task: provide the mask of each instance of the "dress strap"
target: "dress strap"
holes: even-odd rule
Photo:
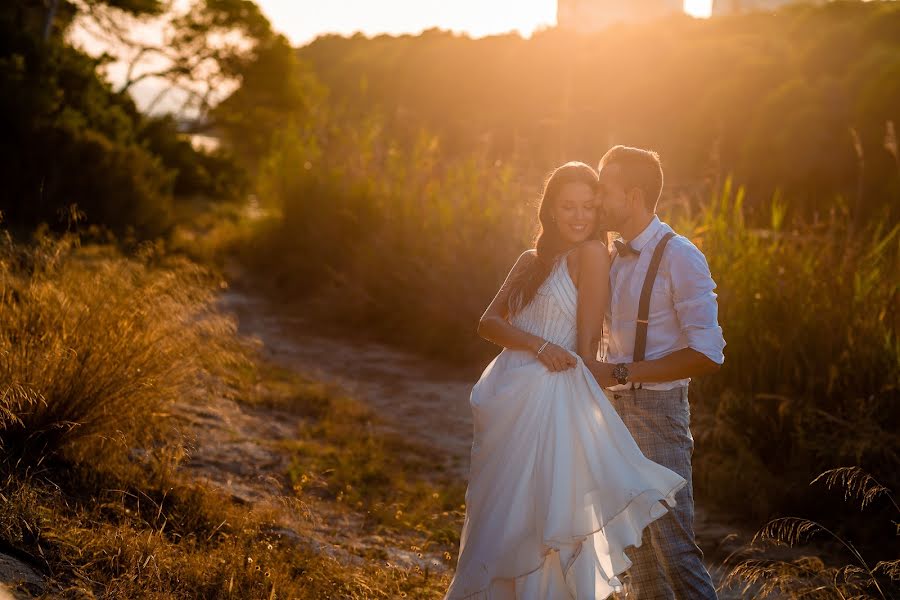
[[[558,256],[557,261],[556,269],[568,269],[567,259],[569,255],[577,249],[577,246],[562,253]]]

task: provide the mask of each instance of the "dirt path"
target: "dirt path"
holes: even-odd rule
[[[312,333],[310,323],[287,314],[285,308],[274,305],[261,297],[236,287],[221,294],[222,307],[238,316],[240,334],[257,336],[263,343],[264,355],[275,363],[317,380],[337,385],[351,395],[365,401],[384,420],[382,427],[387,431],[398,433],[443,451],[454,473],[462,477],[467,475],[472,428],[468,397],[474,380],[459,372],[452,372],[438,364],[375,342],[354,342]]]
[[[243,286],[239,280],[235,280],[230,288],[221,295],[221,307],[237,316],[240,334],[257,337],[262,343],[265,355],[275,363],[317,380],[337,385],[374,408],[383,420],[383,428],[406,436],[441,450],[446,458],[448,468],[462,478],[467,476],[472,432],[469,393],[478,374],[450,369],[438,363],[371,341],[353,341],[317,333],[311,323],[291,315],[290,307],[278,306]],[[698,542],[705,552],[709,569],[719,581],[724,575],[720,562],[749,539],[753,532],[741,527],[725,515],[714,513],[699,506],[697,512],[695,525]],[[724,599],[741,597],[737,593],[725,591],[720,597]]]
[[[227,397],[215,397],[200,405],[193,402],[177,403],[178,418],[188,426],[190,458],[181,465],[193,478],[228,494],[234,502],[250,505],[255,509],[271,511],[276,524],[270,532],[283,543],[327,554],[347,564],[361,564],[365,560],[361,557],[374,548],[381,548],[393,563],[408,567],[416,565],[441,572],[447,569],[438,554],[412,552],[400,541],[363,533],[362,515],[335,508],[334,503],[309,496],[299,498],[293,493],[288,476],[291,454],[282,444],[296,439],[303,418],[292,413],[264,406],[251,406]]]

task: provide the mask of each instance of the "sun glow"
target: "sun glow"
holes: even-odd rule
[[[335,33],[346,35],[362,32],[366,35],[416,33],[435,27],[466,33],[474,37],[515,31],[529,37],[537,28],[554,26],[556,19],[556,2],[552,0],[465,0],[383,0],[379,2],[368,0],[343,0],[335,2],[318,2],[290,0],[256,0],[259,5],[270,19],[274,28],[284,33],[296,45],[306,44],[320,34]]]
[[[695,17],[710,17],[712,10],[712,0],[684,0],[684,10],[686,13]]]
[[[529,37],[536,29],[555,26],[557,5],[556,0],[457,0],[383,0],[379,2],[368,0],[344,0],[328,2],[313,2],[309,0],[256,0],[276,28],[283,33],[295,44],[302,45],[325,33],[351,35],[359,31],[367,35],[415,33],[434,27],[466,33],[474,37],[515,31]],[[684,0],[684,11],[697,17],[709,17],[713,0]]]

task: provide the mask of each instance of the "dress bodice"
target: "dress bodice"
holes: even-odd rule
[[[566,259],[568,252],[557,258],[548,277],[541,285],[532,301],[510,319],[512,325],[574,352],[576,347],[577,323],[576,319],[577,299],[577,289],[569,273]]]

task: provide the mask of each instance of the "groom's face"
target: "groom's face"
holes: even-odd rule
[[[596,200],[600,209],[599,221],[604,228],[617,231],[631,216],[631,200],[625,190],[619,165],[613,164],[604,166],[600,171],[596,195]]]

